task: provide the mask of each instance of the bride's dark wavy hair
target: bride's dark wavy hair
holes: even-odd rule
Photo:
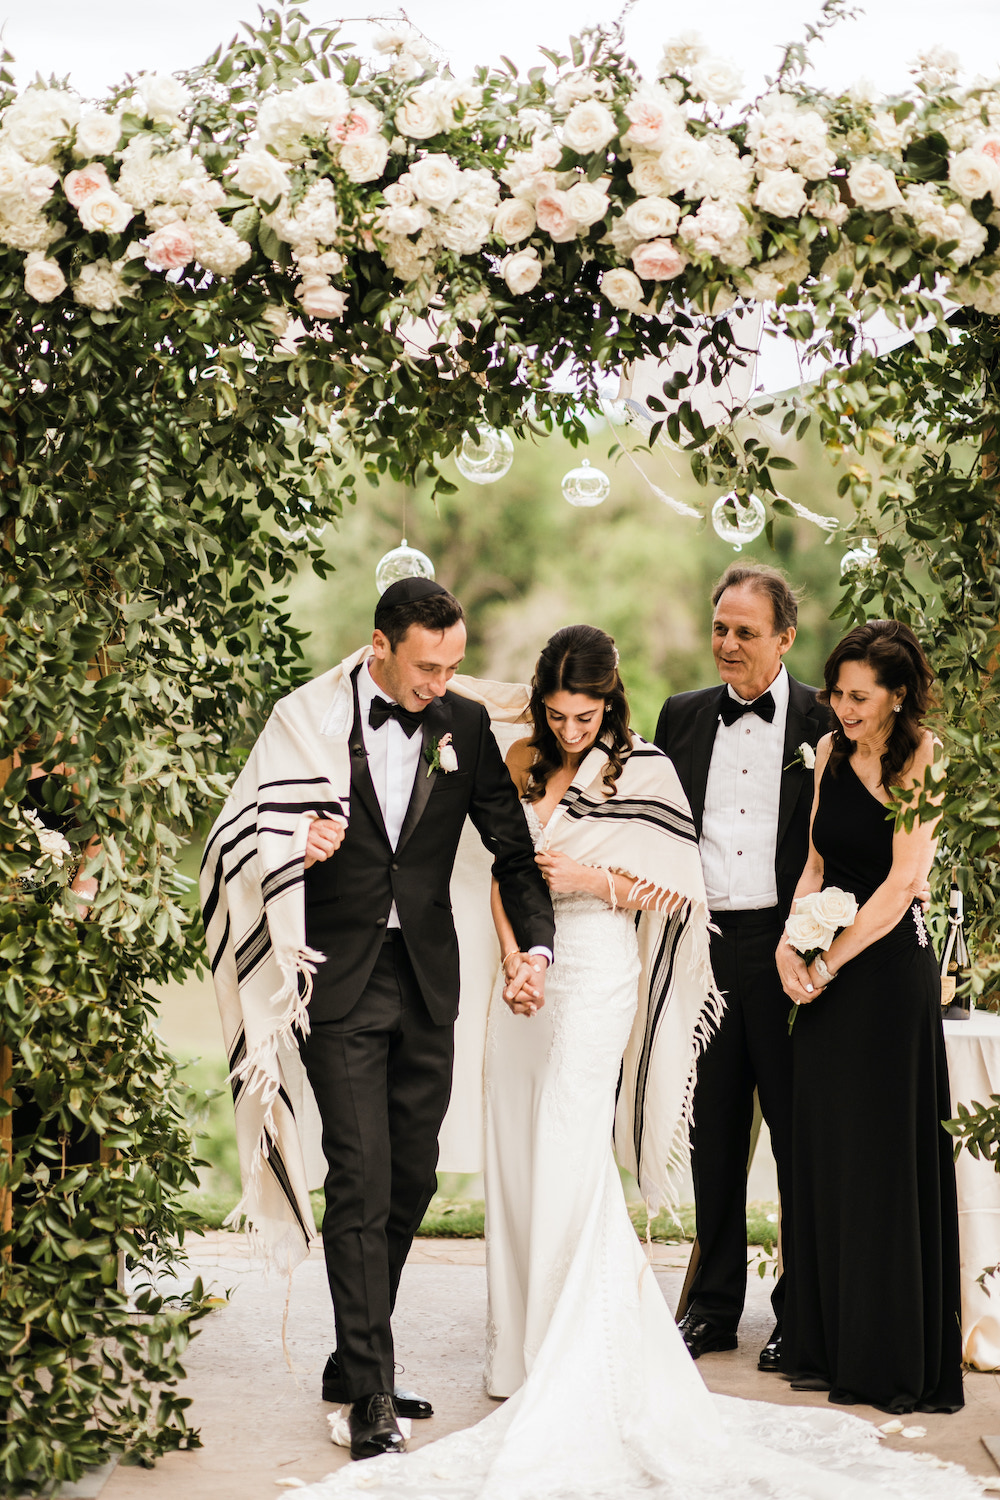
[[[613,639],[600,629],[587,625],[573,625],[557,631],[542,650],[534,672],[529,708],[533,723],[533,732],[527,744],[537,753],[530,771],[525,797],[528,802],[539,801],[544,795],[547,779],[563,764],[557,741],[546,719],[545,698],[561,690],[604,701],[605,709],[599,740],[608,749],[608,763],[603,774],[608,796],[616,795],[615,785],[631,747],[629,704],[618,670],[618,658]]]
[[[905,690],[899,713],[893,715],[893,723],[881,760],[881,784],[887,788],[898,782],[921,742],[926,716],[934,705],[934,673],[915,635],[905,624],[894,620],[874,620],[854,628],[835,647],[824,667],[825,688],[819,695],[820,701],[829,705],[831,691],[836,687],[841,666],[852,661],[870,667],[879,686],[892,691]],[[830,767],[833,775],[854,752],[856,746],[844,733],[836,716],[832,714],[833,734]]]

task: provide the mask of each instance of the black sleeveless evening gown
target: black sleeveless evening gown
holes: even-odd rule
[[[892,931],[844,965],[823,996],[799,1010],[793,1034],[793,1264],[789,1267],[782,1364],[784,1373],[828,1383],[831,1401],[870,1404],[889,1412],[954,1411],[963,1406],[957,1202],[951,1140],[940,1123],[951,1115],[937,963],[921,919],[910,909]],[[824,884],[851,890],[862,905],[889,874],[894,825],[885,808],[864,786],[847,761],[823,776],[812,837],[824,863]]]

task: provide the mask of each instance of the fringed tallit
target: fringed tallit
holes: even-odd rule
[[[657,749],[633,735],[633,748],[609,798],[603,778],[608,753],[598,744],[586,755],[570,787],[548,821],[543,847],[563,852],[578,863],[602,867],[633,878],[633,899],[643,899],[648,907],[638,915],[637,928],[642,969],[636,1017],[624,1057],[615,1118],[615,1148],[620,1164],[634,1174],[651,1209],[674,1203],[681,1173],[686,1162],[697,1058],[721,1020],[725,1004],[715,985],[709,951],[707,904],[697,839],[688,804],[672,763]]]
[[[271,1262],[289,1269],[305,1257],[314,1228],[308,1190],[322,1185],[325,1173],[318,1111],[299,1056],[295,1031],[308,1032],[308,1003],[315,967],[324,957],[306,947],[305,934],[304,849],[311,821],[325,812],[350,820],[349,738],[354,718],[350,672],[371,654],[367,646],[277,704],[210,832],[203,862],[200,885],[208,948],[231,1073],[243,1194],[228,1222],[244,1220],[258,1247]],[[490,859],[471,824],[467,824],[453,883],[461,892],[457,905],[471,915],[462,958],[462,985],[474,997],[487,990],[479,1009],[470,1002],[459,1038],[457,1084],[451,1130],[462,1141],[465,1119],[474,1111],[473,1141],[481,1135],[481,1064],[488,994],[499,956],[489,912]],[[521,730],[503,730],[523,715],[528,695],[522,686],[455,677],[450,689],[484,704],[496,722],[502,752]],[[482,921],[472,917],[470,908],[482,906]],[[470,1160],[457,1145],[459,1162]]]

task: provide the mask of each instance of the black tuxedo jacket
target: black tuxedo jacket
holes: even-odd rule
[[[789,695],[783,751],[775,868],[778,902],[783,918],[787,916],[808,852],[809,821],[814,789],[813,773],[803,767],[797,748],[804,742],[814,747],[830,726],[828,709],[817,702],[817,691],[789,677]],[[723,684],[712,688],[677,694],[667,699],[661,710],[654,743],[671,758],[690,804],[697,833],[701,835],[707,782],[721,702],[729,689]]]
[[[351,817],[343,843],[333,856],[310,867],[305,874],[307,943],[327,955],[315,976],[309,1015],[315,1020],[337,1020],[346,1015],[359,999],[373,970],[394,900],[405,942],[430,1016],[441,1025],[455,1020],[459,999],[459,954],[448,889],[465,818],[469,816],[492,855],[503,902],[521,947],[553,946],[554,923],[549,892],[534,862],[534,851],[517,794],[493,736],[485,708],[450,691],[423,710],[421,730],[423,750],[396,850],[390,846],[370,772],[356,711],[351,737]],[[430,771],[426,756],[435,741],[449,732],[457,755],[457,772]]]

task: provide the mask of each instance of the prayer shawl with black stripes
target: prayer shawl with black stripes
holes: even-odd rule
[[[633,746],[611,797],[603,778],[608,754],[599,743],[585,756],[570,787],[547,821],[542,848],[562,852],[578,863],[609,869],[634,880],[629,902],[641,899],[648,905],[636,918],[642,971],[637,1012],[623,1061],[615,1121],[615,1147],[619,1162],[637,1177],[642,1193],[652,1208],[675,1201],[680,1172],[686,1162],[697,1058],[722,1018],[724,1003],[716,987],[710,963],[707,903],[696,834],[689,807],[672,763],[660,751],[633,734]]]

